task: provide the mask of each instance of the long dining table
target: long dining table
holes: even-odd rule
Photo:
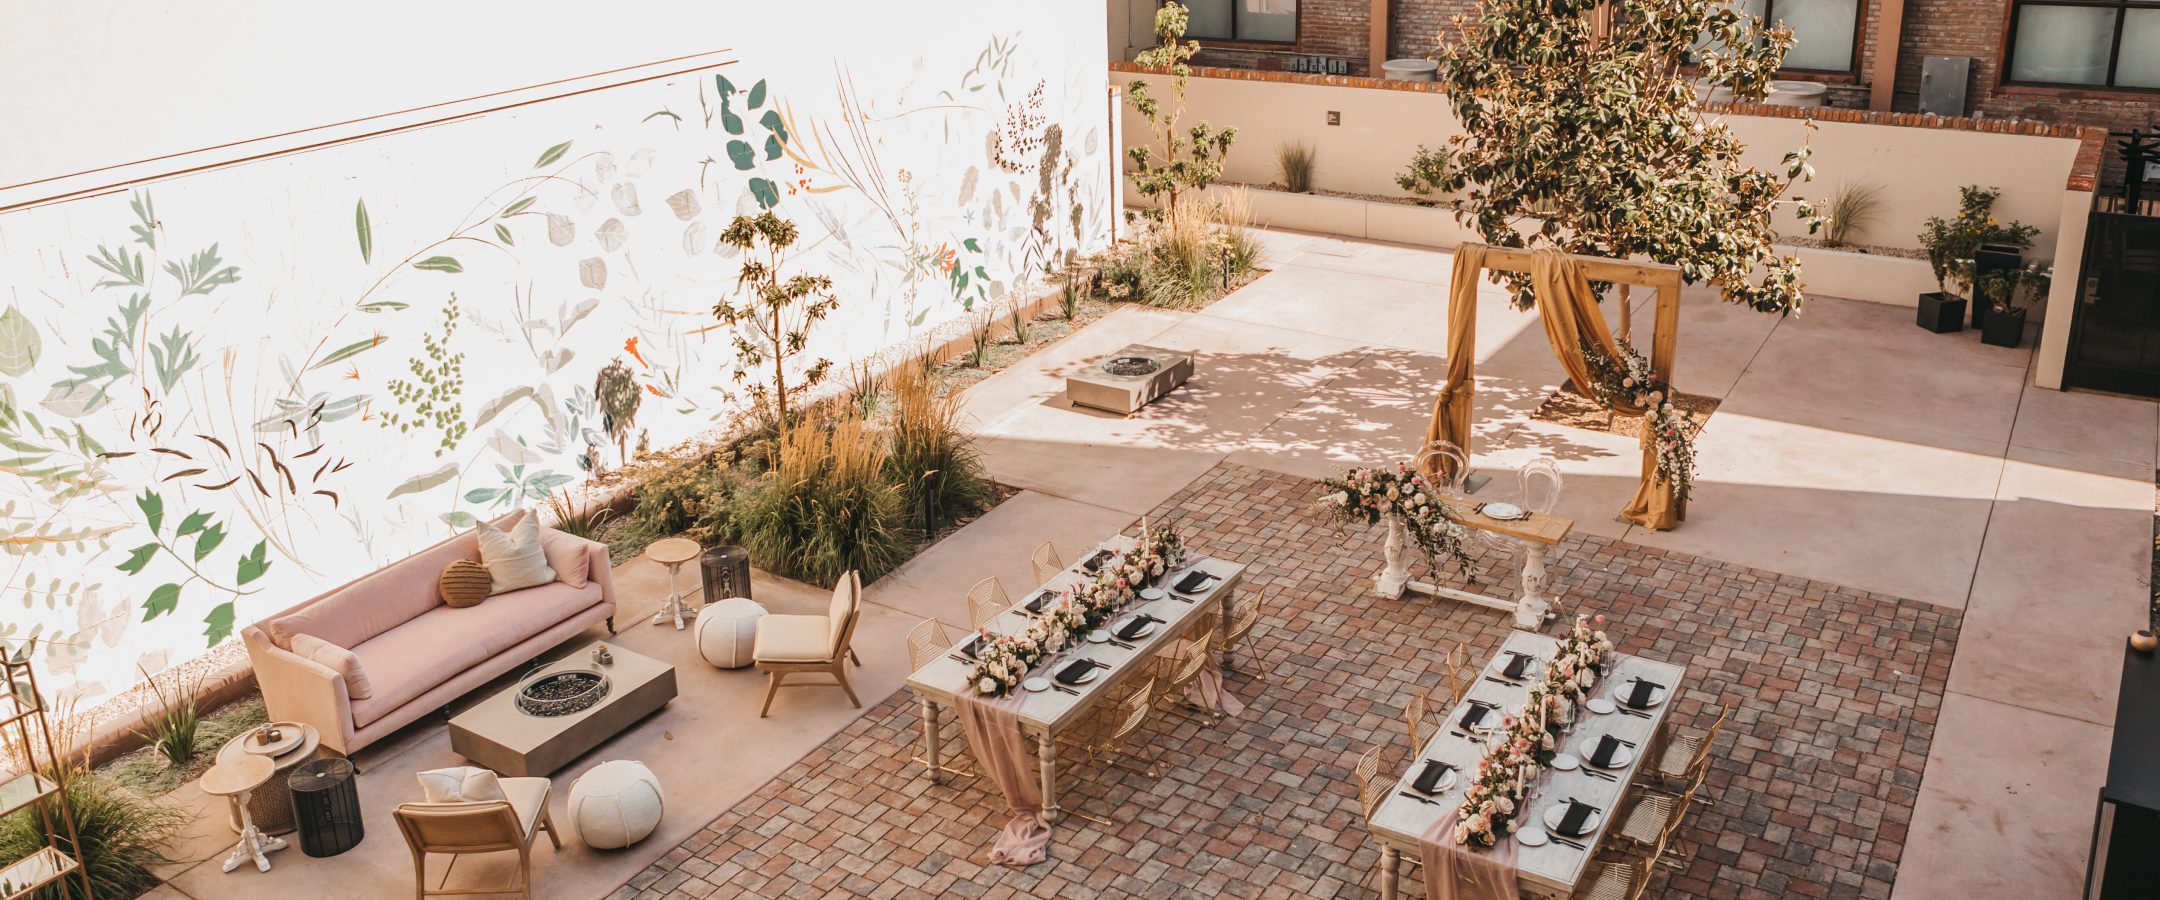
[[[1160,599],[1136,602],[1113,621],[1144,612],[1165,622],[1147,636],[1127,641],[1078,644],[1064,653],[1053,665],[1062,666],[1079,659],[1091,659],[1109,665],[1105,673],[1084,684],[1019,694],[1018,723],[1024,737],[1036,742],[1045,817],[1054,821],[1058,815],[1055,744],[1057,737],[1085,720],[1092,711],[1122,694],[1121,687],[1144,677],[1149,664],[1170,644],[1186,636],[1212,611],[1220,622],[1230,622],[1234,596],[1246,565],[1218,558],[1194,557],[1162,580],[1165,585],[1176,585],[1188,572],[1201,571],[1215,577],[1190,594],[1169,591]],[[925,768],[933,781],[941,781],[939,720],[943,707],[953,704],[955,692],[968,690],[973,663],[960,654],[972,634],[911,675],[907,685],[919,700]],[[1084,566],[1099,552],[1123,553],[1136,545],[1136,538],[1123,534],[1111,537],[985,624],[983,629],[996,633],[1016,633],[1037,618],[1026,606],[1038,598],[1080,586],[1095,577]],[[1051,666],[1039,666],[1034,673],[1049,677]]]
[[[1601,771],[1584,762],[1572,771],[1552,770],[1525,800],[1526,811],[1540,819],[1554,805],[1570,798],[1596,807],[1603,815],[1588,835],[1564,840],[1556,836],[1543,846],[1519,846],[1516,865],[1520,891],[1539,897],[1569,897],[1576,891],[1589,862],[1616,824],[1635,775],[1657,753],[1659,737],[1687,673],[1683,666],[1616,652],[1590,698],[1613,700],[1638,676],[1665,687],[1663,698],[1649,709],[1637,710],[1616,702],[1614,712],[1600,715],[1584,710],[1555,750],[1585,759],[1605,733],[1629,744],[1631,757],[1626,764]],[[1396,898],[1401,856],[1420,857],[1420,837],[1459,806],[1486,747],[1460,724],[1473,703],[1489,706],[1486,722],[1496,722],[1501,714],[1516,714],[1525,702],[1533,680],[1543,678],[1543,665],[1558,651],[1559,641],[1552,636],[1515,630],[1464,691],[1442,727],[1423,746],[1370,817],[1370,830],[1382,847],[1380,866],[1382,900]],[[1433,795],[1418,794],[1411,785],[1426,760],[1439,760],[1457,768],[1453,785]],[[1524,653],[1536,660],[1519,679],[1506,679],[1505,667],[1511,653]]]

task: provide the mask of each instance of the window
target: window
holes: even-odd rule
[[[2013,7],[2010,45],[2005,66],[2008,81],[2034,84],[2145,89],[2160,89],[2160,0],[2018,0]]]
[[[1734,9],[1763,19],[1766,26],[1774,27],[1781,24],[1794,30],[1795,41],[1782,64],[1785,70],[1844,73],[1853,71],[1857,32],[1860,24],[1860,0],[1735,0]]]
[[[1189,12],[1188,38],[1273,43],[1295,43],[1297,35],[1297,0],[1184,0]]]

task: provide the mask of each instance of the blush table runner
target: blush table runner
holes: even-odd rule
[[[1012,816],[997,838],[990,855],[990,862],[1011,867],[1024,867],[1045,861],[1052,829],[1043,815],[1043,799],[1019,729],[1018,697],[982,698],[964,689],[955,694],[955,704],[967,740],[981,770],[989,774],[1004,793]]]

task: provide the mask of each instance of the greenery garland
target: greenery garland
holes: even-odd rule
[[[1689,423],[1684,413],[1676,406],[1671,386],[1656,373],[1650,362],[1623,341],[1618,341],[1621,358],[1617,361],[1586,341],[1583,347],[1584,356],[1595,383],[1588,386],[1600,402],[1609,407],[1633,407],[1643,411],[1645,418],[1643,427],[1651,429],[1654,438],[1658,480],[1673,484],[1677,500],[1688,500],[1696,467]]]

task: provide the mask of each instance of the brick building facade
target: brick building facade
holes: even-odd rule
[[[1877,98],[1874,83],[1886,9],[1900,13],[1894,84],[1887,98],[1889,109],[1912,112],[1918,109],[1922,62],[1928,56],[1969,57],[1972,61],[1965,113],[1990,118],[2022,118],[2114,128],[2160,127],[2160,91],[2144,91],[2043,87],[2004,83],[2003,69],[2010,32],[2010,0],[1859,0],[1858,32],[1852,70],[1846,74],[1791,73],[1791,79],[1825,82],[1830,105],[1865,109]],[[1374,59],[1425,57],[1456,14],[1475,15],[1479,0],[1296,0],[1297,38],[1292,44],[1202,40],[1205,51],[1197,62],[1217,66],[1268,69],[1294,68],[1300,58],[1317,56],[1340,60],[1352,75],[1370,75]],[[1385,11],[1385,53],[1373,54],[1375,10]],[[1114,8],[1121,3],[1151,8],[1156,0],[1110,0]]]

